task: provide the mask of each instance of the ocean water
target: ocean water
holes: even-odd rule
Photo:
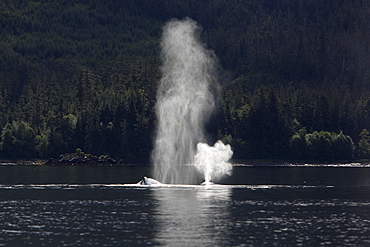
[[[355,165],[323,167],[293,166],[282,167],[268,166],[233,167],[233,176],[224,179],[214,186],[183,185],[169,186],[130,186],[151,173],[148,167],[112,167],[36,166],[0,165],[0,246],[251,246],[370,246],[370,167]]]

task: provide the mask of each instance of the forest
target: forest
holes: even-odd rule
[[[161,76],[160,39],[163,25],[173,18],[193,18],[202,28],[202,41],[217,55],[221,69],[219,77],[222,87],[217,113],[206,127],[210,144],[218,139],[232,145],[235,159],[263,159],[315,161],[350,161],[370,158],[370,2],[366,0],[233,0],[113,0],[109,1],[89,0],[2,0],[0,7],[0,159],[31,159],[55,157],[78,149],[95,155],[108,154],[112,157],[129,162],[149,162],[152,148],[156,122],[154,107],[156,100],[156,90]]]

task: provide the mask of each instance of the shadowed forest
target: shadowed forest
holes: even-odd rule
[[[156,123],[154,109],[157,85],[160,79],[160,39],[163,25],[172,18],[192,17],[203,28],[201,40],[218,56],[220,66],[219,77],[223,88],[217,113],[206,127],[210,144],[220,138],[233,147],[235,159],[280,159],[326,161],[370,158],[370,2],[366,0],[231,0],[114,0],[110,1],[86,0],[2,0],[0,4],[0,159],[56,157],[63,153],[73,152],[78,148],[95,155],[105,154],[128,161],[149,161]]]

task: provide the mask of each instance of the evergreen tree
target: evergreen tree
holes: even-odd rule
[[[368,130],[367,129],[363,129],[360,134],[360,139],[358,144],[359,150],[358,150],[360,157],[365,158],[366,158],[370,157],[370,134]]]

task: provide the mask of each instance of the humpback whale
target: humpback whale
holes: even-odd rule
[[[145,177],[144,178],[137,183],[137,184],[142,185],[148,185],[161,184],[160,182],[154,179]]]

